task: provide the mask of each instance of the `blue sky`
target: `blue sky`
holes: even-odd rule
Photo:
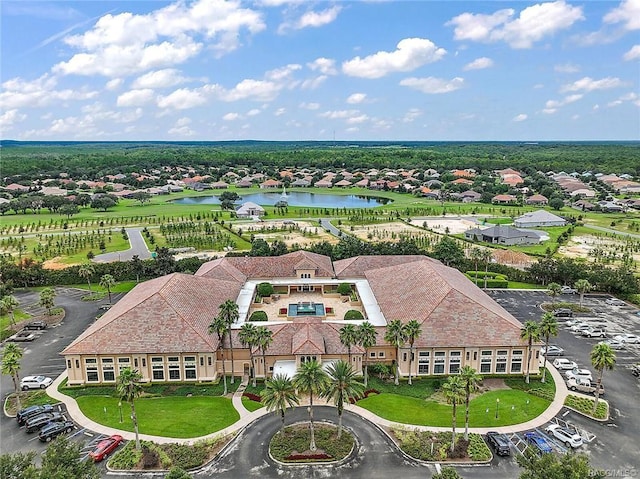
[[[639,140],[640,134],[640,0],[527,2],[495,1],[339,1],[285,0],[109,1],[1,1],[0,138],[24,140],[340,140]]]

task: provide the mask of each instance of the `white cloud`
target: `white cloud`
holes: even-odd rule
[[[119,78],[115,78],[107,82],[105,88],[110,91],[113,91],[118,89],[124,84],[124,80]]]
[[[57,82],[56,78],[46,74],[33,81],[27,81],[20,78],[13,78],[2,83],[2,91],[0,91],[0,104],[4,110],[9,110],[17,108],[31,108],[48,106],[70,101],[80,101],[94,98],[98,96],[98,92],[83,87],[72,89],[68,89],[56,90]]]
[[[428,94],[437,94],[448,93],[462,88],[464,84],[463,78],[457,77],[450,80],[442,79],[433,77],[419,78],[412,77],[404,79],[400,82],[400,86],[406,86]]]
[[[346,120],[347,125],[348,124],[359,124],[369,120],[369,118],[366,114],[362,114],[360,115],[351,117]]]
[[[576,21],[583,20],[582,7],[568,5],[564,0],[536,4],[523,9],[517,18],[513,18],[515,14],[514,9],[502,9],[490,15],[468,13],[464,13],[453,18],[447,25],[454,26],[454,37],[458,40],[468,40],[480,42],[490,42],[503,41],[515,49],[531,48],[534,43],[561,30],[571,27]]]
[[[516,122],[520,122],[525,121],[528,117],[528,115],[523,113],[522,113],[515,116],[512,121]]]
[[[177,136],[188,137],[192,136],[196,133],[188,126],[193,122],[190,118],[186,117],[182,117],[175,122],[174,126],[167,131],[171,135]]]
[[[286,109],[284,108],[279,108],[274,112],[274,116],[276,116],[276,117],[284,115],[286,113]]]
[[[328,111],[320,114],[319,116],[324,118],[333,119],[345,119],[359,114],[359,110],[335,110],[333,111]]]
[[[574,64],[570,63],[555,65],[553,70],[559,73],[576,73],[580,71],[580,67]]]
[[[316,110],[320,108],[320,104],[316,102],[312,102],[306,103],[308,102],[302,102],[299,106],[304,109],[311,110]]]
[[[175,91],[165,96],[159,96],[157,99],[157,104],[159,108],[166,109],[177,109],[175,110],[187,109],[203,105],[207,102],[207,89],[196,89],[192,90],[183,88]]]
[[[246,99],[257,101],[271,101],[277,97],[284,85],[269,81],[249,79],[244,79],[231,89],[227,90],[220,87],[218,97],[223,101],[231,102]]]
[[[462,69],[466,71],[471,70],[475,70],[484,69],[492,67],[494,63],[493,60],[487,57],[480,57],[467,64]]]
[[[311,62],[307,63],[308,68],[314,71],[318,71],[325,75],[336,75],[338,72],[335,66],[335,60],[321,57]]]
[[[234,121],[240,119],[242,119],[242,117],[239,113],[233,112],[231,112],[224,115],[223,115],[222,119],[226,121]]]
[[[165,88],[175,86],[189,80],[182,76],[179,70],[175,69],[163,69],[160,70],[149,72],[135,79],[132,85],[133,88]]]
[[[638,94],[634,92],[632,92],[622,95],[617,99],[608,103],[607,106],[611,107],[620,105],[626,102],[630,102],[636,106],[640,106],[640,98]]]
[[[342,63],[342,70],[346,75],[373,79],[382,77],[393,72],[408,72],[426,64],[440,60],[446,54],[446,50],[438,47],[428,39],[418,38],[406,38],[399,42],[394,52],[381,51],[363,58],[358,56]]]
[[[304,90],[313,90],[317,88],[329,78],[327,75],[321,75],[314,78],[307,79],[301,82],[300,88]]]
[[[636,0],[623,0],[620,5],[609,12],[604,16],[603,20],[605,23],[612,24],[623,23],[623,28],[628,31],[636,30],[640,30],[640,1]]]
[[[346,101],[349,104],[357,104],[361,103],[365,101],[367,96],[365,93],[354,93],[349,96]]]
[[[15,124],[25,120],[27,117],[27,115],[20,112],[16,109],[6,111],[0,115],[0,127],[7,129],[11,128]]]
[[[624,54],[623,58],[625,61],[629,61],[633,60],[640,59],[640,43],[639,45],[635,45],[628,51]]]
[[[542,111],[547,114],[553,114],[557,112],[558,108],[577,101],[583,98],[583,94],[573,94],[565,96],[562,100],[549,100],[545,103],[545,107]]]
[[[410,123],[414,121],[419,117],[422,115],[422,111],[420,109],[416,108],[412,108],[406,112],[402,120],[405,123]]]
[[[609,89],[623,86],[624,84],[618,77],[607,77],[599,80],[595,80],[589,77],[585,77],[581,79],[569,84],[564,85],[561,89],[562,92],[573,91],[584,91],[588,92],[596,90]]]
[[[138,106],[144,105],[154,101],[155,92],[150,89],[135,89],[124,93],[118,96],[117,101],[117,106],[121,107],[125,107]]]
[[[269,71],[265,74],[265,78],[272,81],[279,81],[288,80],[295,71],[299,70],[303,67],[298,64],[288,64],[286,66]]]
[[[259,109],[252,109],[247,112],[247,116],[250,116],[248,117],[259,115],[262,111]]]
[[[319,27],[331,23],[335,20],[342,9],[340,6],[334,5],[335,6],[319,12],[310,11],[305,13],[292,27],[296,29],[302,29],[308,27]]]

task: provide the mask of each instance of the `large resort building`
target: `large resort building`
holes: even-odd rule
[[[231,352],[233,356],[233,368],[237,376],[249,374],[252,367],[249,351],[238,339],[240,328],[257,310],[266,313],[267,321],[254,323],[271,329],[273,341],[264,352],[257,348],[253,351],[257,378],[279,373],[292,376],[302,362],[314,359],[326,366],[339,359],[349,360],[347,348],[340,342],[340,329],[347,324],[359,324],[364,320],[344,320],[347,311],[356,310],[377,329],[377,344],[366,352],[359,346],[351,346],[351,365],[360,373],[366,364],[399,362],[401,376],[408,376],[410,362],[413,376],[434,376],[456,374],[465,364],[486,375],[522,375],[527,371],[528,344],[520,338],[522,324],[458,271],[426,256],[361,256],[333,262],[328,257],[303,250],[276,257],[225,257],[204,263],[194,275],[175,273],[139,284],[84,332],[63,351],[70,385],[114,383],[121,369],[128,367],[138,369],[146,382],[214,381],[222,374],[224,361],[227,374],[231,372]],[[420,322],[421,333],[414,343],[412,362],[408,343],[400,349],[400,357],[384,339],[387,324],[394,320]],[[231,299],[238,305],[239,317],[221,349],[216,334],[209,334],[209,326],[219,313],[219,306]],[[264,281],[272,284],[275,293],[265,298],[257,297],[257,286]],[[532,373],[538,372],[540,344],[533,345],[529,368]],[[337,290],[340,283],[349,283],[354,293],[343,297]]]

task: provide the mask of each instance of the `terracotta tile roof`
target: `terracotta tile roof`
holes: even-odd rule
[[[245,275],[235,267],[223,258],[220,258],[215,260],[207,262],[201,265],[201,267],[196,271],[195,276],[203,276],[208,278],[225,280],[230,281],[238,281],[243,283],[247,280],[247,276]]]
[[[321,355],[326,353],[326,351],[323,336],[320,330],[321,328],[321,323],[315,323],[310,321],[306,321],[301,324],[299,323],[295,326],[299,326],[292,337],[291,346],[291,353],[296,354],[316,354]]]
[[[341,278],[357,278],[364,277],[366,271],[374,269],[417,261],[430,260],[427,256],[413,255],[381,256],[361,256],[335,261],[334,266],[336,277]]]
[[[108,352],[114,354],[168,352],[207,352],[217,349],[217,337],[208,334],[208,327],[218,311],[219,305],[228,299],[236,299],[243,283],[198,277],[177,273],[169,275],[142,283],[135,288],[93,324],[64,350],[62,354],[94,354]]]
[[[305,251],[296,251],[296,252],[274,257],[227,257],[222,258],[250,278],[277,278],[296,277],[296,267],[303,259],[309,267],[304,269],[316,269],[316,276],[321,277],[334,277],[333,265],[329,257],[322,255]]]
[[[273,342],[267,350],[266,355],[327,354],[332,355],[347,354],[347,349],[340,341],[339,330],[344,325],[324,322],[319,318],[299,318],[283,324],[272,325],[265,325],[273,331]],[[354,345],[351,349],[352,353],[363,353],[364,349]]]

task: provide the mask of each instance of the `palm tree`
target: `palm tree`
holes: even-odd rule
[[[548,313],[544,313],[542,317],[538,327],[539,331],[539,335],[544,339],[545,345],[545,351],[548,351],[550,338],[558,335],[558,325],[557,321],[555,317],[552,313],[546,312]],[[545,353],[544,360],[544,364],[543,373],[542,377],[541,382],[545,383],[546,376],[547,356]]]
[[[109,304],[112,300],[111,295],[111,288],[116,284],[115,280],[113,276],[109,274],[104,274],[100,279],[100,283],[99,281],[100,286],[108,290]]]
[[[322,394],[327,387],[329,382],[329,377],[317,361],[313,360],[301,364],[293,379],[293,384],[300,392],[309,394],[310,404],[308,409],[310,420],[310,451],[316,451],[313,420],[313,394]]]
[[[611,347],[607,344],[600,343],[595,345],[590,354],[591,363],[598,372],[598,376],[596,382],[595,399],[593,409],[593,416],[596,413],[600,390],[604,369],[613,370],[616,360],[616,356]]]
[[[403,333],[405,338],[409,343],[410,347],[409,364],[409,377],[408,384],[412,386],[412,371],[413,349],[414,343],[416,339],[420,336],[421,332],[420,323],[415,320],[411,320],[403,326]]]
[[[253,349],[257,344],[256,331],[257,329],[254,324],[250,323],[244,323],[241,328],[238,337],[243,346],[248,347],[250,356],[250,360],[252,368],[252,381],[253,387],[256,387],[256,375],[253,351]]]
[[[10,295],[5,295],[0,301],[0,308],[1,314],[8,314],[11,318],[11,324],[15,326],[15,310],[19,306],[19,302],[14,296]]]
[[[469,255],[471,260],[474,264],[475,276],[475,284],[478,285],[478,263],[483,260],[483,256],[482,252],[483,250],[477,247],[473,247],[470,251],[470,255]]]
[[[469,419],[470,401],[470,397],[473,392],[477,391],[482,380],[482,376],[478,375],[476,370],[467,365],[461,368],[459,375],[464,385],[465,397],[465,424],[464,441],[468,440]]]
[[[47,309],[47,314],[51,317],[51,311],[55,304],[54,300],[56,293],[52,288],[46,288],[41,291],[39,300],[39,304],[43,307]]]
[[[342,360],[340,360],[328,366],[327,371],[330,381],[328,386],[323,393],[323,396],[333,401],[338,411],[338,440],[341,436],[342,430],[342,417],[345,401],[349,402],[349,398],[362,396],[364,389],[364,385],[356,380],[356,373],[350,364]]]
[[[91,292],[91,278],[95,273],[95,268],[92,264],[88,263],[89,264],[84,264],[79,267],[78,272],[78,276],[87,280],[89,289]]]
[[[395,385],[399,385],[399,371],[400,349],[405,342],[404,329],[401,320],[393,320],[388,323],[384,339],[389,344],[396,348],[396,357],[395,380]]]
[[[281,415],[281,431],[284,431],[285,421],[285,412],[288,407],[293,407],[299,404],[299,399],[296,394],[292,380],[283,374],[277,374],[265,381],[265,388],[261,393],[261,399],[263,403],[268,411],[279,411]]]
[[[21,406],[19,385],[20,381],[19,372],[21,368],[20,361],[23,355],[23,351],[19,346],[14,343],[7,343],[2,353],[1,366],[1,372],[6,375],[10,375],[12,379],[14,387],[14,391],[16,396],[18,410],[22,409]]]
[[[341,343],[348,349],[348,354],[349,364],[351,364],[351,347],[357,343],[357,333],[356,328],[353,324],[349,324],[342,327],[339,331],[339,336]]]
[[[583,302],[584,294],[592,290],[594,288],[593,287],[589,281],[585,279],[579,279],[581,280],[577,280],[574,286],[580,295],[579,304],[581,308],[583,306]]]
[[[231,366],[232,370],[231,383],[233,384],[235,381],[234,358],[234,351],[231,330],[231,325],[235,323],[238,319],[239,315],[238,306],[233,300],[227,300],[219,306],[219,315],[224,318],[228,325],[229,335],[229,341],[231,356]]]
[[[369,354],[368,349],[372,347],[376,344],[376,338],[377,332],[375,328],[372,324],[367,321],[360,323],[357,331],[358,335],[358,344],[364,348],[365,352],[365,357],[364,384],[366,388],[368,384],[368,368]]]
[[[483,249],[480,253],[481,260],[484,262],[485,266],[484,284],[483,289],[487,290],[488,268],[489,263],[491,260],[492,256],[492,252],[488,249]]]
[[[525,381],[528,385],[530,381],[530,366],[532,354],[532,349],[533,341],[537,341],[539,338],[539,330],[538,325],[535,321],[529,320],[524,323],[520,333],[520,338],[528,342],[528,349],[526,371],[526,379]]]
[[[225,360],[224,355],[224,338],[228,331],[228,327],[223,317],[217,316],[214,320],[209,326],[208,330],[209,334],[216,334],[218,338],[218,350],[221,351],[222,362],[224,391],[223,395],[227,395],[228,391],[227,387],[226,374]]]
[[[124,368],[120,373],[117,379],[116,386],[116,392],[120,400],[128,402],[131,408],[131,417],[134,427],[136,442],[136,449],[140,451],[140,444],[137,418],[134,404],[134,400],[141,396],[142,390],[141,382],[143,378],[141,374],[137,370],[129,368]]]
[[[451,450],[453,452],[455,445],[457,414],[457,404],[461,401],[463,392],[465,391],[464,385],[460,375],[456,375],[452,376],[449,376],[446,382],[442,386],[443,391],[448,403],[452,404],[452,439]]]
[[[265,326],[261,326],[256,329],[256,344],[260,347],[262,355],[264,374],[265,381],[267,376],[266,351],[273,341],[273,334],[271,330]]]
[[[555,305],[555,298],[560,295],[562,290],[562,286],[560,284],[553,282],[552,282],[547,285],[547,293],[552,299],[552,305]]]

